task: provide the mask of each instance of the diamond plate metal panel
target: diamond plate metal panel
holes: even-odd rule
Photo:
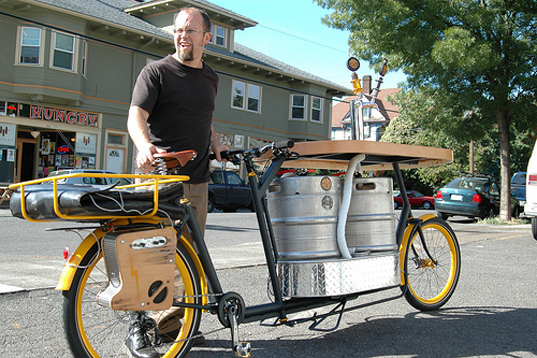
[[[278,262],[278,274],[281,290],[285,298],[304,297],[336,296],[362,292],[399,285],[400,281],[399,256],[397,252],[393,254],[355,258],[346,260],[306,261],[292,261]]]

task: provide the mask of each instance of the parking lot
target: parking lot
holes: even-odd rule
[[[422,313],[412,308],[403,298],[349,312],[344,315],[338,329],[331,331],[310,331],[307,323],[291,327],[268,327],[253,323],[241,325],[240,329],[243,339],[252,342],[253,357],[501,357],[537,357],[537,344],[534,339],[537,332],[537,282],[534,277],[537,270],[537,242],[531,237],[529,226],[508,227],[504,226],[479,225],[462,217],[449,220],[461,242],[462,272],[458,288],[450,301],[440,312]],[[0,283],[25,288],[25,290],[0,295],[0,357],[71,357],[62,333],[61,318],[61,295],[50,288],[55,285],[62,262],[60,255],[63,247],[71,244],[56,232],[44,232],[44,224],[34,224],[10,217],[4,210],[0,210],[0,220],[4,229],[1,241],[4,247],[0,254]],[[256,304],[267,301],[266,268],[262,263],[262,253],[253,213],[209,213],[207,240],[225,290],[240,292],[247,304]],[[205,345],[193,349],[189,357],[232,357],[229,330],[221,330],[217,318],[208,314],[202,319],[202,328],[207,340]],[[385,293],[360,297],[351,304],[359,304],[398,293],[397,289]],[[337,318],[331,318],[321,328],[330,329],[335,327]]]

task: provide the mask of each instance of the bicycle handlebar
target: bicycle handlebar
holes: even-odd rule
[[[241,150],[243,149],[235,150],[230,150],[221,152],[220,154],[222,158],[228,160],[236,165],[240,164],[241,158],[240,160],[239,155],[246,156],[250,156],[259,157],[271,149],[275,152],[294,147],[294,141],[288,140],[290,141],[285,141],[275,142],[271,143],[259,148],[257,147],[250,150]],[[209,157],[210,161],[216,159],[216,153],[211,153]]]

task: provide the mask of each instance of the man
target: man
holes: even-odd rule
[[[148,64],[141,72],[134,87],[128,119],[128,131],[138,151],[136,158],[136,165],[145,172],[150,170],[155,154],[193,149],[198,153],[197,157],[180,169],[179,174],[189,175],[190,180],[184,184],[185,195],[190,199],[196,217],[202,231],[204,232],[207,213],[209,171],[209,155],[212,150],[216,154],[217,160],[221,161],[220,152],[229,149],[218,140],[214,132],[212,121],[218,84],[218,76],[202,59],[204,47],[211,39],[211,26],[209,16],[200,9],[190,7],[179,10],[174,21],[174,35],[175,53],[155,62]],[[150,346],[144,329],[139,329],[139,313],[132,320],[132,328],[126,345],[134,358],[152,358],[161,356]],[[169,324],[171,315],[180,320],[183,310],[172,310],[166,318]]]

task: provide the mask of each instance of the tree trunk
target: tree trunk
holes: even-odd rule
[[[510,220],[511,216],[510,205],[511,197],[510,190],[511,192],[510,183],[510,152],[509,129],[509,114],[507,110],[499,109],[496,113],[499,135],[500,157],[500,172],[501,176],[500,181],[501,186],[500,205],[500,219],[505,220]]]

